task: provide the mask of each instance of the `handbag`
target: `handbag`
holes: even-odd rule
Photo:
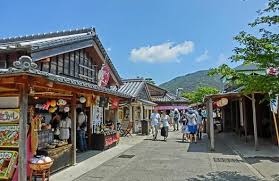
[[[58,128],[56,128],[54,132],[54,135],[60,135],[60,129]]]
[[[164,127],[162,127],[161,130],[161,136],[165,136],[166,135],[166,131]]]

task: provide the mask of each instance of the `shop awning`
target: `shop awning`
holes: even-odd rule
[[[174,110],[176,108],[179,110],[184,110],[188,108],[187,106],[183,106],[179,105],[181,106],[159,106],[155,107],[155,110]]]

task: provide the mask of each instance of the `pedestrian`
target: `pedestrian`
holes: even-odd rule
[[[86,138],[87,122],[87,116],[82,109],[78,108],[80,109],[77,109],[78,116],[77,117],[77,139],[78,137],[77,142],[78,140],[79,151],[82,152],[87,151],[87,142]]]
[[[206,131],[206,127],[207,117],[207,113],[206,108],[204,105],[201,111],[203,122],[203,130],[204,134]]]
[[[161,135],[162,136],[164,137],[164,141],[167,141],[169,127],[170,123],[169,122],[171,121],[169,116],[167,115],[165,111],[163,111],[161,119],[162,124]]]
[[[152,130],[153,140],[157,140],[157,137],[159,126],[160,115],[157,110],[153,110],[153,113],[151,115],[151,122]]]
[[[174,109],[174,113],[173,117],[174,121],[173,125],[174,127],[174,131],[178,131],[179,129],[180,114],[177,108]]]
[[[197,117],[197,135],[199,140],[201,140],[202,136],[203,126],[203,120],[201,112],[201,109],[197,109],[199,110],[195,110],[195,113]]]
[[[196,144],[197,140],[197,117],[193,110],[191,109],[190,109],[187,114],[188,125],[187,123],[187,125],[190,136],[190,143],[192,143],[193,139],[194,136],[194,140]]]
[[[182,123],[183,125],[181,129],[182,135],[182,141],[183,143],[186,138],[186,141],[189,141],[188,136],[188,130],[187,121],[183,121]]]

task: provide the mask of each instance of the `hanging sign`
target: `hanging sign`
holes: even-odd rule
[[[108,106],[109,98],[107,97],[101,96],[99,102],[99,107],[107,107]]]
[[[271,111],[275,113],[276,114],[277,114],[278,106],[278,98],[276,97],[275,99],[271,99],[270,101],[270,105]]]
[[[228,99],[226,98],[222,98],[216,102],[216,104],[218,107],[222,107],[227,105],[228,103]]]
[[[19,145],[19,125],[0,125],[0,148],[11,148],[9,147],[17,148]]]
[[[108,83],[110,78],[110,70],[108,66],[108,65],[103,64],[101,69],[98,74],[98,86],[103,87],[107,86]]]
[[[14,123],[19,121],[20,115],[20,110],[18,109],[0,109],[0,123]]]
[[[0,108],[18,108],[19,106],[19,97],[0,97]]]
[[[18,154],[18,152],[14,151],[0,150],[0,166],[1,170],[0,175],[0,180],[7,180],[11,179],[12,175],[13,175],[17,158]]]
[[[112,101],[112,109],[117,109],[119,105],[119,99],[115,98],[113,98]]]

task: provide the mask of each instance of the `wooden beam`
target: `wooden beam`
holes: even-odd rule
[[[214,137],[214,127],[213,112],[213,102],[211,98],[209,98],[209,110],[208,115],[209,113],[210,130],[210,150],[213,151],[215,150],[215,145],[214,140],[215,142]]]
[[[243,101],[241,98],[239,101],[239,105],[240,119],[240,125],[243,126],[244,126],[244,122],[243,109]],[[241,133],[240,134],[241,136]]]
[[[27,86],[25,85],[23,85],[20,90],[20,113],[19,130],[20,134],[19,145],[19,156],[18,160],[19,180],[21,181],[26,181],[27,179],[27,131],[28,133],[27,126],[27,122],[28,102]]]
[[[72,147],[72,151],[71,164],[74,165],[76,164],[76,123],[77,119],[76,106],[77,108],[76,103],[76,96],[75,93],[72,99],[71,106],[71,135]]]
[[[247,118],[246,105],[246,101],[244,97],[243,102],[243,111],[244,125],[245,138],[245,142],[249,141],[247,139]]]
[[[253,119],[254,135],[255,146],[255,150],[258,150],[258,138],[257,129],[257,125],[256,110],[256,106],[255,95],[253,92],[252,97],[252,105]]]

